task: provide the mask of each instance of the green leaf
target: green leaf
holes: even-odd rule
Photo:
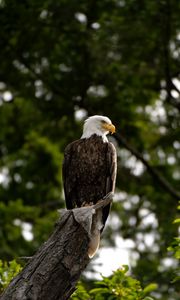
[[[176,223],[180,223],[180,218],[176,219],[175,219],[173,223],[176,224]]]
[[[143,289],[143,293],[144,295],[148,294],[153,291],[157,289],[158,287],[159,286],[155,283],[152,283],[150,284]]]

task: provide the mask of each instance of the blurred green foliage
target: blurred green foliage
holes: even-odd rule
[[[143,289],[139,281],[127,275],[128,270],[128,266],[123,266],[123,268],[119,269],[113,273],[113,275],[109,277],[102,277],[102,280],[94,283],[95,287],[88,292],[81,282],[79,284],[76,290],[70,299],[77,300],[114,300],[118,299],[125,300],[152,300],[154,299],[148,296],[153,291],[157,289],[157,285],[153,283],[150,284]]]
[[[57,209],[65,206],[62,188],[61,169],[64,149],[67,144],[81,136],[83,119],[90,114],[103,114],[111,118],[117,129],[117,133],[123,137],[171,187],[178,194],[180,175],[179,167],[180,163],[180,89],[179,85],[180,73],[180,62],[179,58],[180,48],[180,2],[176,0],[145,0],[141,1],[129,0],[80,1],[68,0],[31,0],[19,1],[5,0],[0,2],[0,132],[0,253],[2,260],[10,260],[22,256],[31,256],[48,237],[58,216]],[[134,275],[145,287],[151,282],[158,282],[158,298],[164,300],[179,299],[177,282],[171,283],[172,274],[176,268],[176,262],[166,250],[177,233],[179,223],[173,224],[173,220],[179,218],[176,210],[178,198],[161,184],[148,168],[115,137],[110,137],[116,146],[118,157],[117,191],[107,226],[102,238],[102,246],[116,246],[116,238],[120,236],[126,241],[131,241],[131,247],[129,251],[130,265]]]
[[[19,273],[22,268],[20,264],[19,264],[14,260],[10,261],[9,263],[5,262],[2,262],[2,260],[0,260],[0,295],[2,292],[8,285],[13,278],[15,276]]]
[[[180,258],[180,237],[175,237],[173,241],[169,247],[168,246],[168,251],[170,251],[177,260],[178,264],[178,266],[175,270],[175,272],[174,270],[175,275],[173,279],[173,283],[174,282],[180,281],[180,264],[179,266]],[[179,224],[180,222],[180,218],[178,218],[174,220],[174,224]],[[180,210],[180,204],[178,207],[178,210]]]

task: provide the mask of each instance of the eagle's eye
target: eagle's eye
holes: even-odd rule
[[[103,124],[106,124],[107,122],[103,120],[101,120],[102,125]]]

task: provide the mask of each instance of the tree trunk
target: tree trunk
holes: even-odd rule
[[[71,212],[67,212],[57,223],[54,231],[48,240],[40,248],[25,267],[20,274],[18,274],[10,284],[2,296],[0,300],[47,300],[64,300],[68,299],[75,289],[75,285],[81,274],[81,273],[85,268],[89,261],[87,253],[89,238],[87,233],[81,225],[76,222]]]
[[[34,256],[30,260],[23,270],[14,278],[1,296],[1,300],[67,300],[75,290],[75,286],[82,272],[90,261],[88,254],[88,250],[93,239],[93,233],[97,233],[94,230],[97,221],[98,212],[112,201],[112,194],[109,194],[105,199],[100,201],[95,205],[88,207],[84,207],[65,211],[57,223],[54,231],[48,240],[42,245]]]

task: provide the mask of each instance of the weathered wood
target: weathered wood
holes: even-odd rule
[[[88,254],[89,247],[93,241],[93,234],[100,229],[95,229],[98,218],[99,212],[104,206],[109,204],[112,200],[112,195],[110,192],[106,197],[95,205],[88,207],[84,207],[71,210],[64,210],[61,217],[56,224],[55,230],[46,242],[41,246],[37,252],[29,261],[25,267],[12,281],[4,292],[0,299],[5,300],[67,300],[75,290],[75,286],[82,272],[90,261]]]
[[[44,243],[24,268],[21,273],[18,274],[10,284],[4,293],[1,297],[1,300],[64,300],[68,299],[75,289],[75,285],[81,274],[90,260],[87,254],[89,239],[87,233],[80,224],[75,221],[72,211],[67,211],[63,217],[57,222],[55,230],[48,240],[48,241]]]

